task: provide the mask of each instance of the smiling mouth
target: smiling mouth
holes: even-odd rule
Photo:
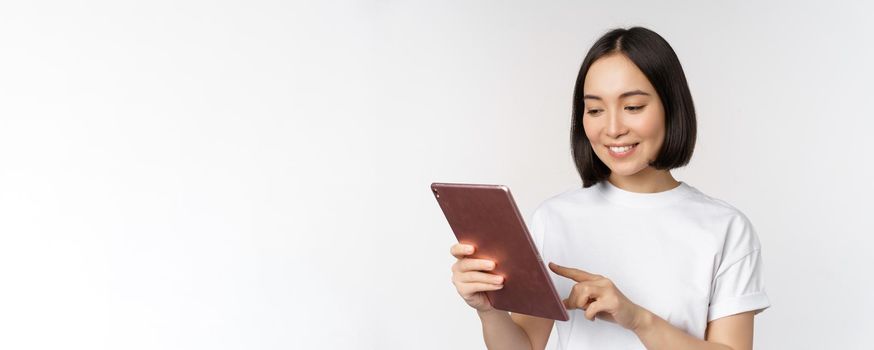
[[[604,145],[612,152],[618,154],[622,154],[627,153],[636,147],[639,143],[635,143],[633,144],[621,146],[608,146]]]

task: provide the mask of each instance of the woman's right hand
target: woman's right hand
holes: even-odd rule
[[[495,263],[491,260],[467,258],[467,256],[474,253],[474,246],[460,243],[454,245],[450,248],[450,252],[457,260],[452,266],[452,281],[455,286],[457,291],[468,305],[479,311],[490,311],[494,309],[484,293],[486,291],[500,290],[503,286],[503,277],[487,272],[494,269]]]

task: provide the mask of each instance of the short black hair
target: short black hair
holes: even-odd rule
[[[589,187],[609,177],[611,171],[596,155],[585,133],[583,122],[585,111],[583,103],[585,77],[591,65],[599,58],[615,53],[622,54],[631,60],[643,73],[655,89],[664,107],[665,119],[665,138],[658,155],[650,165],[657,169],[674,169],[688,164],[694,149],[696,138],[696,117],[692,98],[683,69],[676,54],[667,41],[654,31],[641,27],[632,27],[627,29],[617,28],[609,31],[595,42],[584,59],[578,74],[573,94],[571,140],[571,149],[575,164],[583,183],[583,187]]]

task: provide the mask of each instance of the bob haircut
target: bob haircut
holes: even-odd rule
[[[589,187],[609,177],[611,171],[596,155],[585,133],[583,122],[585,111],[583,98],[585,78],[590,67],[598,59],[609,54],[620,53],[630,59],[643,73],[655,89],[664,107],[665,119],[665,134],[662,146],[656,158],[650,165],[659,170],[678,168],[688,164],[693,152],[696,140],[696,117],[693,102],[684,72],[677,56],[667,41],[654,31],[641,27],[634,27],[627,29],[619,28],[609,31],[595,42],[584,59],[578,74],[573,95],[571,139],[572,153],[577,170],[583,182],[583,187]]]

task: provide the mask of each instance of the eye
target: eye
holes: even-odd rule
[[[625,109],[631,111],[637,111],[642,109],[646,106],[644,105],[640,105],[642,106],[626,106]]]
[[[595,116],[594,115],[598,114],[601,110],[597,109],[589,109],[588,111],[587,109],[587,114],[591,115]]]

